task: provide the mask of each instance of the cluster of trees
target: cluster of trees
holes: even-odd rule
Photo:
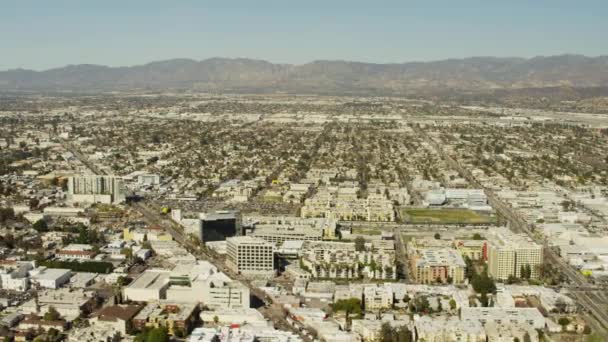
[[[134,342],[166,342],[170,341],[169,335],[167,329],[163,327],[157,328],[146,328],[135,337]]]
[[[40,233],[49,231],[48,230],[48,226],[45,220],[44,219],[40,219],[34,223],[32,227],[34,229]]]
[[[414,341],[413,339],[412,332],[406,327],[408,326],[393,327],[388,323],[384,323],[381,328],[379,339],[380,342],[409,342]]]
[[[50,306],[47,311],[43,316],[43,320],[48,321],[56,321],[60,319],[62,317],[61,316],[57,310],[54,307]]]
[[[106,242],[104,236],[96,230],[92,229],[88,229],[87,227],[82,224],[78,224],[78,225],[68,228],[68,231],[77,234],[75,237],[70,237],[66,243],[91,244],[102,244]]]
[[[4,208],[0,207],[0,222],[6,222],[6,221],[15,219],[15,214],[13,209],[11,208]]]
[[[112,263],[106,262],[86,261],[82,262],[74,261],[49,260],[39,262],[40,266],[45,266],[49,268],[58,268],[69,269],[76,272],[87,272],[108,274],[112,271],[114,267]]]
[[[520,277],[523,279],[530,279],[532,272],[531,266],[528,264],[526,265],[521,265],[520,270]]]
[[[351,314],[355,314],[361,317],[362,313],[362,304],[360,299],[354,298],[339,300],[332,306],[334,311],[345,311],[347,318]]]
[[[484,269],[482,273],[480,274],[475,273],[472,278],[471,284],[475,291],[480,294],[480,301],[483,307],[493,306],[489,299],[488,294],[496,294],[496,286],[494,280],[488,274],[487,269]]]
[[[6,184],[1,181],[0,182],[0,195],[8,196],[15,192],[15,191],[14,187],[9,184]]]
[[[356,251],[365,251],[365,240],[363,237],[359,236],[355,239],[355,247]]]
[[[422,313],[431,313],[432,309],[429,302],[427,297],[425,296],[418,296],[413,300],[409,300],[409,306],[408,304],[409,309],[411,312]],[[440,310],[438,311],[441,311],[441,307]]]

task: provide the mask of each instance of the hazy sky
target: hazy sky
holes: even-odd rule
[[[46,69],[71,64],[90,63],[116,66],[142,64],[152,61],[173,58],[247,57],[279,62],[298,64],[320,59],[340,59],[383,63],[431,60],[472,56],[531,56],[573,53],[595,56],[608,54],[608,0],[589,1],[581,0],[454,0],[434,1],[328,0],[280,1],[248,0],[239,1],[221,0],[210,1],[102,0],[0,0],[0,70],[16,68]]]

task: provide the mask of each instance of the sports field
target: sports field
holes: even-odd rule
[[[381,235],[382,231],[379,229],[374,228],[370,227],[354,227],[352,228],[352,232],[353,234],[364,235]]]
[[[401,216],[404,221],[408,223],[421,223],[454,224],[485,224],[494,223],[495,217],[484,215],[468,209],[438,209],[416,208],[405,208],[401,210]]]

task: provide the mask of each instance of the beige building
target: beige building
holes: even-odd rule
[[[227,265],[234,271],[245,275],[260,276],[272,276],[274,273],[274,245],[262,239],[249,236],[239,236],[226,239],[227,245]]]
[[[365,309],[367,311],[378,311],[391,308],[393,303],[393,292],[391,286],[365,286],[363,293]]]
[[[76,176],[68,178],[68,198],[71,202],[86,203],[103,203],[107,204],[114,203],[120,203],[125,201],[125,191],[122,181],[118,178],[110,176],[90,175],[84,176]]]
[[[543,247],[533,241],[526,235],[515,234],[506,228],[498,228],[490,231],[488,247],[488,270],[490,275],[496,279],[505,280],[512,276],[519,278],[522,276],[521,271],[522,267],[530,267],[532,279],[537,279],[543,262]]]
[[[395,254],[393,250],[361,251],[356,251],[354,243],[319,241],[310,241],[305,244],[303,256],[301,260],[303,267],[310,273],[313,278],[345,278],[352,279],[362,277],[373,279],[396,279],[397,273],[395,262]]]
[[[425,284],[431,284],[436,282],[445,283],[462,284],[464,281],[465,269],[466,265],[463,259],[457,251],[452,249],[418,249],[409,254],[410,273],[413,280],[418,283]]]
[[[457,240],[453,242],[455,247],[462,256],[464,258],[468,257],[471,260],[481,260],[486,258],[487,241],[483,240]]]

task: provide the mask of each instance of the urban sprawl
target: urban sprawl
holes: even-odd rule
[[[396,98],[366,98],[276,95],[134,94],[94,96],[19,95],[1,105],[0,116],[0,334],[8,341],[157,341],[254,342],[561,341],[608,341],[608,119],[600,115],[448,104]]]

